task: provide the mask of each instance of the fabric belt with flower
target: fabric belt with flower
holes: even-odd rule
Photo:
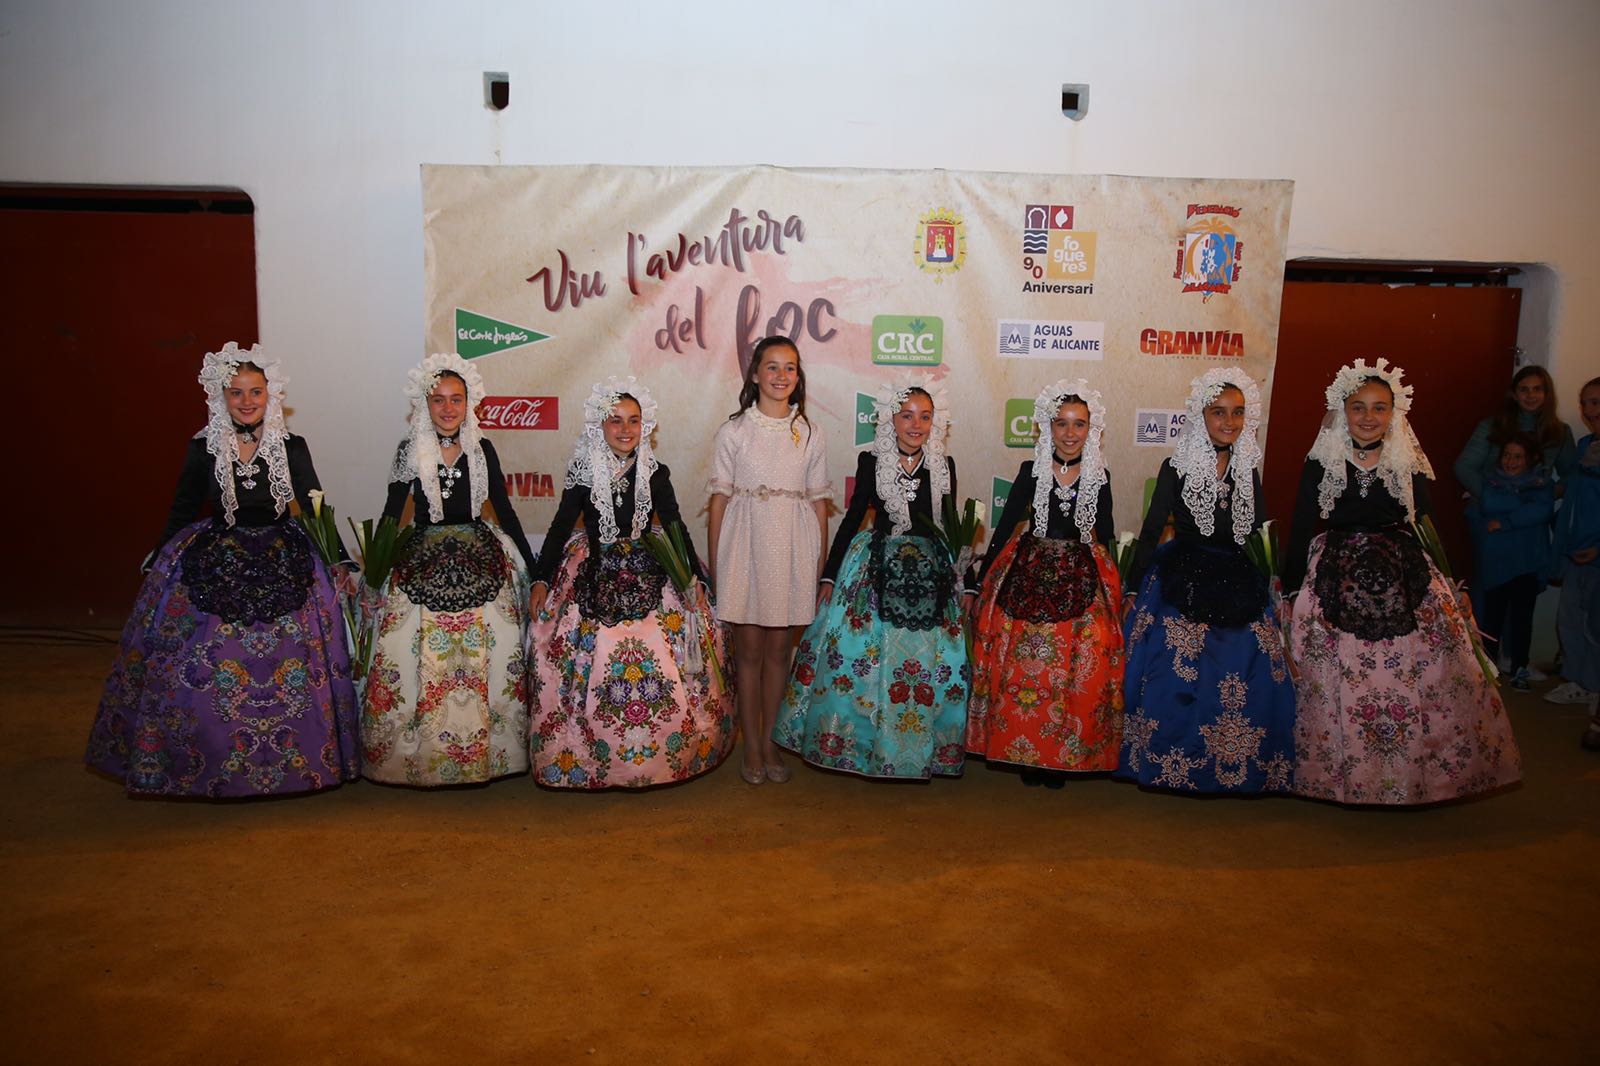
[[[732,491],[734,496],[750,497],[763,501],[775,497],[780,497],[798,499],[805,499],[805,493],[800,490],[773,488],[764,485],[760,485],[753,488],[736,488]]]

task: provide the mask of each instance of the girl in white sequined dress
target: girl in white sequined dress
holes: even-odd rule
[[[732,624],[738,712],[743,740],[742,777],[751,784],[787,782],[790,774],[770,736],[789,671],[791,653],[798,631],[814,618],[827,526],[827,507],[831,495],[824,438],[805,414],[805,378],[797,348],[787,337],[773,336],[759,342],[752,353],[741,390],[739,411],[720,427],[715,437],[709,512],[709,552],[719,620]]]

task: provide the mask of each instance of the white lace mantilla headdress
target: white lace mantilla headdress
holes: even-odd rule
[[[1056,486],[1053,467],[1054,448],[1052,423],[1063,402],[1070,396],[1076,396],[1084,402],[1089,412],[1089,429],[1079,466],[1075,519],[1082,543],[1093,543],[1099,491],[1107,480],[1101,442],[1106,413],[1101,394],[1084,379],[1060,379],[1042,390],[1036,397],[1033,417],[1038,433],[1034,451],[1034,472],[1036,483],[1033,501],[1033,534],[1041,538],[1046,535],[1052,493]]]
[[[278,516],[285,512],[293,498],[285,445],[287,433],[284,421],[282,401],[287,381],[276,360],[268,361],[259,344],[253,344],[248,351],[240,349],[236,342],[228,342],[219,351],[206,354],[198,378],[207,395],[208,419],[206,427],[195,436],[205,438],[207,451],[213,458],[214,475],[220,488],[223,517],[226,525],[233,526],[238,505],[234,475],[249,476],[249,465],[240,462],[238,437],[227,406],[225,392],[243,363],[248,362],[260,367],[267,383],[267,406],[260,424],[261,432],[252,464],[262,462],[266,467],[269,486]]]
[[[411,400],[410,434],[397,453],[390,477],[390,482],[418,480],[428,504],[430,522],[442,522],[444,517],[439,472],[443,462],[436,430],[430,417],[428,399],[443,373],[449,371],[461,377],[466,390],[466,416],[458,432],[458,444],[467,457],[471,515],[475,518],[481,514],[489,490],[487,465],[483,450],[477,407],[486,394],[481,374],[457,353],[430,354],[418,367],[409,370],[405,393]]]
[[[933,523],[942,529],[943,501],[951,492],[949,469],[946,459],[946,437],[951,423],[947,390],[926,374],[914,374],[902,381],[881,385],[874,402],[876,428],[873,450],[875,458],[875,486],[891,520],[893,535],[903,535],[911,529],[910,496],[900,477],[902,470],[894,419],[914,389],[921,389],[929,395],[933,408],[932,428],[924,443],[923,460],[929,475]]]
[[[1245,422],[1233,445],[1229,463],[1235,478],[1230,504],[1234,541],[1242,546],[1254,527],[1255,511],[1253,473],[1263,459],[1257,435],[1261,414],[1259,386],[1239,367],[1212,368],[1192,381],[1185,422],[1170,462],[1181,478],[1181,496],[1201,533],[1209,537],[1214,531],[1215,513],[1221,480],[1216,473],[1217,454],[1206,429],[1204,412],[1227,387],[1237,388],[1244,396]]]
[[[650,480],[658,465],[650,439],[657,426],[657,405],[649,391],[632,376],[624,378],[614,376],[594,385],[584,404],[584,425],[576,442],[566,471],[565,486],[569,488],[580,485],[590,487],[592,501],[598,513],[598,534],[601,544],[615,543],[622,536],[615,518],[615,506],[628,461],[617,457],[605,440],[602,424],[612,413],[624,394],[633,397],[640,409],[641,431],[634,455],[636,464],[634,505],[629,538],[638,538],[647,530],[652,506]]]
[[[1416,521],[1412,479],[1417,472],[1432,480],[1435,474],[1406,417],[1412,404],[1413,387],[1402,383],[1404,370],[1379,357],[1371,367],[1361,358],[1341,368],[1325,392],[1327,412],[1307,458],[1316,460],[1323,466],[1323,476],[1318,489],[1318,503],[1321,516],[1326,519],[1347,484],[1346,460],[1351,458],[1351,438],[1344,410],[1344,401],[1370,379],[1384,381],[1393,393],[1392,415],[1383,441],[1375,473],[1389,492],[1404,505],[1409,520]]]

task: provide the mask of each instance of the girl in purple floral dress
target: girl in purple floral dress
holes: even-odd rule
[[[191,442],[167,524],[123,633],[120,653],[105,687],[86,753],[88,765],[122,779],[129,793],[229,798],[314,791],[357,778],[359,766],[355,697],[335,578],[290,514],[294,505],[307,509],[320,489],[308,447],[285,429],[282,404],[285,379],[256,345],[246,352],[231,343],[206,356],[199,379],[207,394],[210,418]],[[195,520],[208,503],[212,517]]]

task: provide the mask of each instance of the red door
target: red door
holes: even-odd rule
[[[12,561],[1,613],[9,624],[121,625],[139,585],[137,567],[162,530],[188,440],[205,422],[204,396],[195,379],[202,356],[230,339],[247,346],[257,338],[253,206],[241,192],[0,186],[0,350],[6,354],[9,393],[22,403],[5,419],[13,498],[5,526],[4,556]]]

